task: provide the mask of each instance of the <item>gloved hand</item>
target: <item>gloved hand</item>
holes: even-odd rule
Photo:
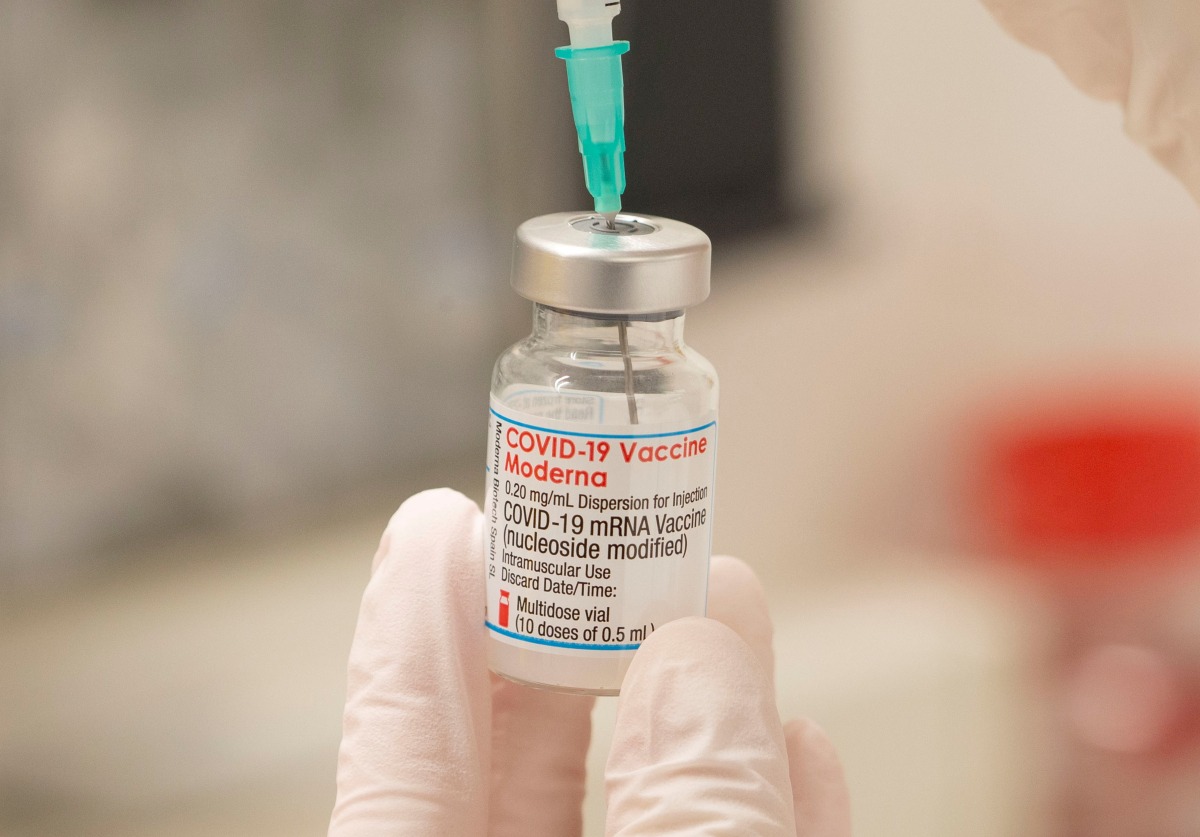
[[[1127,133],[1146,147],[1182,180],[1193,196],[1200,202],[1200,3],[1195,0],[983,0],[997,18],[1016,38],[1049,55],[1076,85],[1093,97],[1120,102],[1124,107]]]
[[[482,516],[475,504],[453,491],[439,490],[419,494],[400,507],[384,533],[363,602],[350,658],[343,738],[338,765],[338,792],[329,832],[332,837],[474,837],[484,834],[559,837],[579,834],[593,699],[525,688],[488,674],[485,652]],[[849,837],[848,795],[837,756],[825,735],[810,721],[781,726],[773,697],[771,631],[763,592],[751,570],[732,558],[713,558],[709,619],[685,619],[659,627],[638,651],[622,688],[612,750],[607,765],[608,835],[799,835],[803,837]]]

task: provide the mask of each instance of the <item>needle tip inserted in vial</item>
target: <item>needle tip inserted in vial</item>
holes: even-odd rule
[[[605,213],[601,213],[607,227],[610,231],[616,231],[616,223],[617,212],[607,212]]]

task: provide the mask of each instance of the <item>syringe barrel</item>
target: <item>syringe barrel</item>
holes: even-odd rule
[[[569,25],[571,45],[579,49],[585,49],[607,45],[613,43],[612,30],[612,20],[621,10],[619,1],[607,0],[558,0],[558,17]]]

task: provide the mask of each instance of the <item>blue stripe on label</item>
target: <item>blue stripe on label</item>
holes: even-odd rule
[[[622,651],[635,650],[640,647],[640,643],[633,644],[615,645],[590,644],[565,642],[521,635],[499,627],[485,620],[485,626],[490,630],[501,635],[533,644],[572,649],[607,651]]]
[[[626,439],[659,438],[683,435],[700,432],[716,425],[716,421],[711,421],[703,425],[686,430],[646,434],[609,434],[589,433],[561,430],[529,424],[514,420],[499,413],[494,409],[489,409],[490,413],[505,422],[528,429],[541,431],[563,436],[569,436],[606,439]]]

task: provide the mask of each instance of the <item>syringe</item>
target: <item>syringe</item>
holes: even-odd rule
[[[625,150],[623,78],[621,56],[629,50],[628,41],[613,41],[612,21],[620,11],[620,0],[558,0],[558,17],[569,25],[571,45],[556,50],[556,56],[565,59],[573,113],[584,166],[587,187],[594,199],[596,212],[604,217],[611,229],[621,208],[621,196],[625,189],[624,154]]]

